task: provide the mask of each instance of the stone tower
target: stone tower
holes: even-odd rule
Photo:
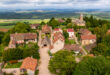
[[[80,17],[80,21],[83,21],[83,14],[81,12]]]

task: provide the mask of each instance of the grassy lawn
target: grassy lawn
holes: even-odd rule
[[[66,39],[65,42],[67,44],[76,44],[75,40],[74,39],[68,40],[70,39]]]
[[[13,64],[7,63],[6,67],[4,68],[19,68],[21,66],[22,62],[20,62]]]

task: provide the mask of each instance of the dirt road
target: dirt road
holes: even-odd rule
[[[39,70],[39,74],[37,75],[53,75],[49,72],[48,68],[48,64],[50,59],[50,57],[48,53],[49,48],[47,47],[43,48],[41,48],[40,51],[40,61]]]

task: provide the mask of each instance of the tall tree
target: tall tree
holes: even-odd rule
[[[104,57],[100,56],[101,57],[89,57],[83,60],[77,65],[73,74],[74,75],[110,75],[110,63],[109,65],[110,61],[108,60]]]
[[[61,51],[60,51],[54,54],[52,58],[50,60],[49,65],[49,69],[51,73],[59,75],[72,75],[72,73],[74,70],[76,64],[75,59],[75,58],[72,53],[68,51],[63,50]]]

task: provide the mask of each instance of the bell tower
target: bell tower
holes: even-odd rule
[[[83,21],[83,14],[81,12],[80,17],[80,21]]]

